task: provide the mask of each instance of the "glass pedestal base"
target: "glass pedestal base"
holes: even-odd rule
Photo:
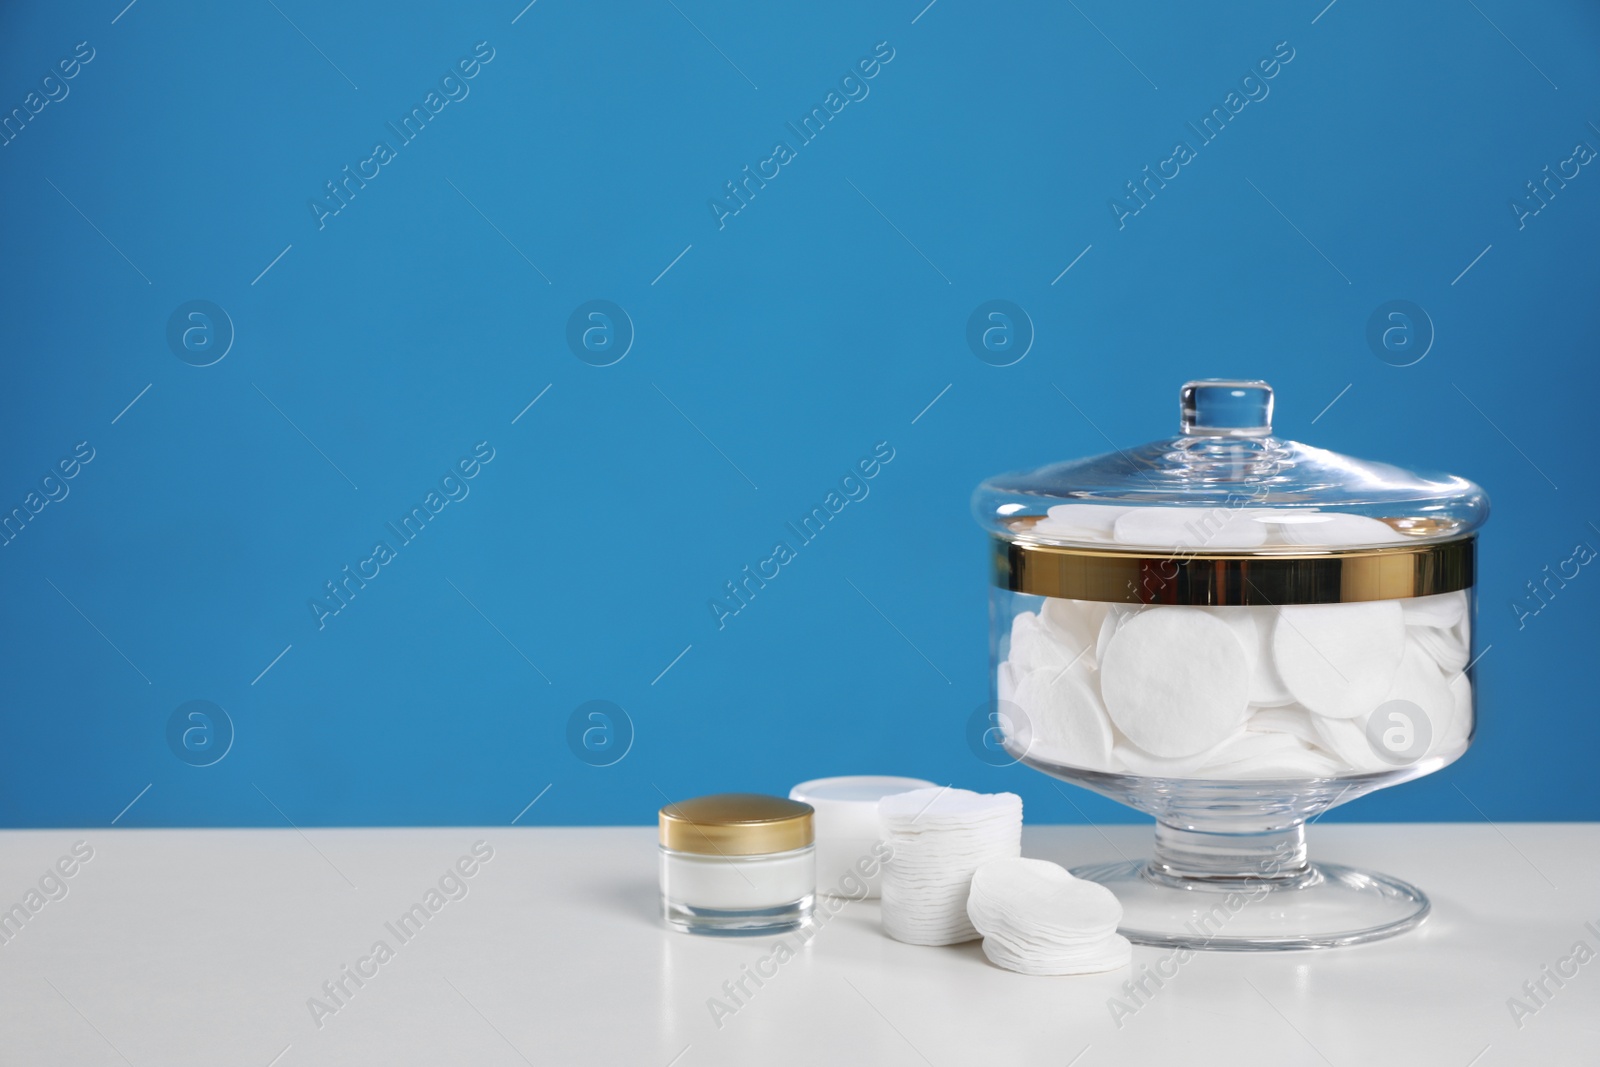
[[[1073,875],[1105,885],[1115,894],[1125,909],[1119,932],[1136,944],[1200,950],[1259,951],[1326,948],[1364,943],[1393,936],[1420,925],[1431,909],[1427,896],[1410,884],[1387,876],[1333,864],[1307,864],[1289,877],[1215,879],[1190,877],[1163,872],[1160,863],[1132,861],[1074,868]]]
[[[1437,770],[1464,751],[1465,745],[1453,752],[1389,771],[1334,778],[1275,780],[1173,779],[1091,771],[1020,753],[1020,762],[1054,777],[1090,789],[1156,817],[1151,859],[1074,868],[1073,875],[1103,884],[1117,896],[1125,911],[1118,931],[1134,943],[1192,950],[1255,951],[1329,948],[1386,939],[1418,926],[1431,910],[1428,899],[1418,888],[1390,876],[1308,859],[1305,825],[1328,809],[1369,792]]]

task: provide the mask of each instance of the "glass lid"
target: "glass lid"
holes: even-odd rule
[[[1478,485],[1457,476],[1406,470],[1278,438],[1272,435],[1273,390],[1266,382],[1212,379],[1187,382],[1181,391],[1180,434],[1137,447],[993,477],[980,485],[973,497],[974,515],[989,531],[1012,541],[1114,550],[1177,549],[1206,554],[1317,552],[1450,540],[1474,532],[1488,517],[1489,499]]]

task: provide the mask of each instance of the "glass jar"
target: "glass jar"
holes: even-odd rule
[[[1123,935],[1139,943],[1208,948],[1324,948],[1394,935],[1422,921],[1429,902],[1415,887],[1386,876],[1308,861],[1304,823],[1336,804],[1440,769],[1464,753],[1475,729],[1472,625],[1475,534],[1489,513],[1485,493],[1469,481],[1362,461],[1272,436],[1273,390],[1265,382],[1205,380],[1182,387],[1180,435],[1141,447],[989,479],[974,494],[974,512],[992,536],[991,648],[997,723],[1006,752],[1028,766],[1130,805],[1157,818],[1153,859],[1076,870],[1114,890],[1125,907]]]
[[[811,917],[816,884],[813,807],[792,800],[757,794],[719,794],[666,804],[659,811],[659,881],[665,922],[681,931],[700,934],[753,935],[780,933],[797,929]]]

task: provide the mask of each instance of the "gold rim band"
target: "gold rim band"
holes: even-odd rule
[[[792,800],[758,794],[719,794],[666,804],[659,810],[659,842],[668,850],[714,856],[747,856],[785,852],[811,845],[814,841],[813,818],[814,810],[810,805]]]
[[[1475,536],[1450,541],[1308,555],[1175,555],[1166,557],[1137,553],[1042,545],[993,538],[994,583],[1001,588],[1032,595],[1102,602],[1189,605],[1273,605],[1359,602],[1411,598],[1459,591],[1475,584]]]

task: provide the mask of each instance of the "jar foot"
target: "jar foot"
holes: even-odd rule
[[[1381,874],[1333,864],[1309,863],[1260,876],[1212,877],[1175,874],[1158,851],[1157,858],[1073,868],[1073,875],[1102,884],[1116,895],[1125,910],[1119,932],[1136,944],[1214,951],[1265,951],[1339,947],[1385,939],[1414,928],[1425,919],[1432,905],[1420,890],[1406,882]]]

